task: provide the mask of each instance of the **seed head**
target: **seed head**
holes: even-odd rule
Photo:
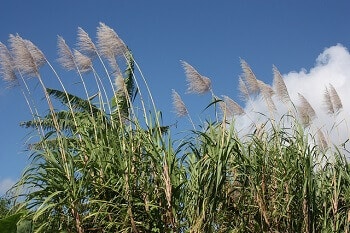
[[[92,62],[90,58],[87,56],[86,56],[77,50],[74,50],[74,57],[76,65],[80,72],[87,72],[91,71],[92,66]]]
[[[99,27],[97,29],[97,46],[99,50],[100,54],[109,59],[112,57],[122,56],[126,53],[127,49],[127,48],[123,41],[122,41],[114,30],[107,26],[103,23],[100,23]]]
[[[272,88],[267,84],[260,80],[257,80],[260,91],[260,93],[265,101],[266,101],[267,106],[270,110],[271,111],[275,111],[276,109],[276,107],[272,99],[272,97],[274,94],[274,92]]]
[[[188,115],[188,111],[186,107],[179,94],[173,89],[172,92],[173,105],[175,110],[175,112],[178,117],[182,117]]]
[[[259,93],[260,90],[258,82],[256,77],[254,73],[248,64],[245,60],[241,59],[241,65],[243,72],[243,77],[245,78],[248,89],[250,94],[255,94]]]
[[[0,75],[3,76],[3,80],[8,83],[9,83],[9,86],[12,87],[18,85],[18,80],[16,76],[14,62],[9,51],[5,45],[0,42]]]
[[[298,95],[301,101],[301,105],[299,107],[298,105],[298,110],[299,116],[304,126],[309,126],[314,118],[316,117],[316,113],[312,106],[302,94],[298,93]]]
[[[273,66],[273,85],[277,95],[280,99],[282,102],[286,103],[291,102],[291,100],[286,86],[282,76],[281,74],[275,66]]]
[[[58,50],[58,58],[57,60],[64,69],[69,70],[75,70],[76,68],[75,62],[74,61],[74,57],[72,52],[69,47],[66,43],[64,39],[60,36],[58,36],[58,44],[57,42]]]
[[[242,77],[239,77],[239,84],[240,98],[245,101],[247,101],[249,98],[249,91],[246,84],[243,80]]]
[[[203,94],[209,91],[211,87],[211,80],[208,78],[199,74],[197,70],[194,69],[191,65],[184,61],[182,61],[182,65],[185,71],[186,76],[188,84],[188,93]]]
[[[77,38],[77,46],[79,51],[85,54],[91,58],[92,58],[96,55],[97,49],[95,45],[89,36],[87,32],[86,32],[80,27],[78,27]]]
[[[330,88],[330,96],[333,104],[334,110],[335,113],[339,113],[339,112],[343,107],[342,102],[336,90],[333,85],[329,84]]]
[[[239,104],[229,97],[224,95],[223,98],[224,103],[225,103],[228,114],[228,116],[241,115],[245,114],[244,110],[243,109]]]
[[[15,35],[10,35],[9,39],[11,51],[13,58],[15,66],[23,75],[34,76],[38,76],[40,67],[46,63],[46,59],[43,53],[29,40],[25,40],[18,35],[14,36]]]

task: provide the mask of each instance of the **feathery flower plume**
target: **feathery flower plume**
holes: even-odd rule
[[[76,65],[80,72],[87,72],[91,71],[92,67],[92,63],[91,59],[87,56],[86,56],[77,50],[74,50],[73,53],[74,53],[74,57]]]
[[[336,90],[332,84],[329,84],[330,90],[330,95],[333,105],[334,111],[335,113],[339,113],[339,112],[343,107],[342,102]]]
[[[245,113],[243,109],[239,104],[229,97],[224,95],[222,96],[228,112],[232,113],[232,117],[234,115],[241,115],[245,114]]]
[[[291,100],[286,86],[282,76],[277,67],[273,65],[273,85],[277,95],[279,97],[282,102],[287,103],[291,102]]]
[[[86,32],[80,27],[78,27],[77,38],[77,46],[79,51],[85,54],[91,58],[92,58],[96,55],[97,49],[95,45],[89,36],[87,32]]]
[[[246,84],[245,83],[242,78],[243,77],[239,77],[239,85],[240,97],[242,100],[247,101],[249,98],[249,91]]]
[[[39,74],[39,68],[45,64],[46,62],[45,56],[43,54],[33,43],[28,40],[25,40],[18,35],[14,36],[15,35],[10,35],[9,40],[15,66],[21,71],[23,75],[36,76]]]
[[[326,86],[324,93],[324,99],[326,110],[328,114],[334,114],[334,109],[330,93],[327,87]]]
[[[90,58],[82,54],[82,53],[77,50],[72,51],[61,36],[58,36],[58,56],[59,56],[57,60],[64,69],[69,70],[74,70],[78,69],[79,72],[87,72],[91,70],[92,62]]]
[[[208,78],[199,74],[191,65],[184,61],[181,61],[182,65],[185,71],[186,76],[188,84],[188,93],[203,94],[209,91],[211,87],[211,80]]]
[[[110,65],[115,73],[118,75],[122,74],[120,69],[117,62],[117,57],[124,57],[125,55],[128,51],[127,47],[114,30],[107,26],[103,23],[100,23],[100,25],[97,29],[97,45],[99,53],[103,56],[109,61]]]
[[[99,50],[100,53],[108,59],[113,58],[118,56],[122,56],[127,52],[127,48],[125,44],[124,43],[113,29],[100,22],[100,26],[97,29],[97,46]]]
[[[298,93],[299,99],[300,97],[301,104],[302,105],[298,106],[298,110],[299,116],[304,126],[309,126],[314,118],[316,117],[316,113],[312,106],[302,94]]]
[[[338,114],[339,112],[343,107],[342,102],[336,90],[333,85],[329,84],[329,90],[327,87],[325,88],[324,97],[324,101],[326,106],[326,110],[328,114]]]
[[[24,43],[25,43],[27,48],[29,52],[32,56],[37,66],[37,67],[41,67],[43,65],[47,62],[45,56],[40,49],[36,46],[29,40],[24,39]]]
[[[75,70],[76,68],[76,67],[73,54],[63,38],[60,36],[58,36],[58,40],[57,44],[58,48],[58,58],[57,60],[64,69],[69,70]]]
[[[258,82],[256,77],[252,70],[248,64],[245,60],[241,59],[241,67],[243,71],[244,78],[245,78],[248,89],[250,94],[255,94],[259,93],[260,90]]]
[[[172,96],[173,104],[175,111],[175,112],[178,117],[182,117],[188,115],[188,111],[186,107],[179,94],[173,89],[172,90]]]
[[[257,80],[258,84],[258,86],[262,95],[268,97],[272,97],[274,94],[274,92],[272,88],[267,84],[260,80]]]
[[[321,150],[324,151],[328,148],[328,144],[323,132],[322,132],[320,128],[317,132],[317,143]]]
[[[18,80],[15,73],[15,69],[13,60],[9,51],[6,46],[2,43],[0,41],[0,75],[3,76],[3,80],[10,84],[8,85],[11,87],[18,85]]]
[[[272,99],[272,97],[274,94],[274,92],[272,88],[267,84],[260,80],[257,80],[260,91],[261,94],[264,100],[265,100],[268,107],[270,111],[275,111],[276,109],[275,105]]]
[[[11,50],[13,57],[16,69],[18,69],[21,75],[26,75],[30,76],[37,77],[43,89],[44,94],[47,101],[55,128],[57,132],[62,131],[57,121],[54,108],[49,95],[41,77],[40,78],[39,68],[44,65],[47,61],[43,53],[29,40],[25,40],[18,35],[14,36],[15,35],[10,35],[9,39]],[[62,155],[64,160],[66,160],[64,150]]]

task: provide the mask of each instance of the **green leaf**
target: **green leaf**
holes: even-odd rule
[[[17,214],[10,215],[2,219],[0,219],[0,233],[16,233],[17,231],[17,224],[20,219],[22,215],[22,213],[15,213]]]

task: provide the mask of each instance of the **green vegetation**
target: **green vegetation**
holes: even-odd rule
[[[289,113],[281,119],[266,118],[265,124],[261,125],[252,120],[252,130],[242,136],[235,128],[235,117],[247,113],[234,101],[228,97],[218,98],[212,89],[210,79],[201,75],[188,63],[182,62],[189,86],[188,92],[203,94],[210,91],[213,100],[207,107],[214,110],[215,121],[206,120],[196,128],[179,94],[173,89],[174,106],[179,116],[187,116],[194,126],[181,141],[172,139],[171,126],[162,125],[162,114],[157,110],[148,85],[130,51],[112,29],[101,23],[98,28],[96,45],[84,30],[79,27],[77,49],[71,50],[62,37],[58,37],[59,61],[63,68],[76,71],[79,82],[73,88],[82,90],[84,96],[67,91],[62,78],[36,46],[19,36],[10,35],[10,49],[0,42],[0,61],[2,78],[12,86],[20,86],[33,118],[21,124],[33,130],[29,146],[31,153],[31,164],[14,188],[19,203],[14,210],[11,232],[233,232],[348,232],[350,223],[350,167],[342,149],[326,145],[321,130],[314,136],[308,131],[314,116],[312,108],[302,96],[302,106],[293,106],[278,70],[274,67],[275,90],[258,80],[245,61],[241,61],[244,77],[240,81],[242,93],[248,98],[254,95],[262,96],[272,116],[275,108],[271,96],[275,93],[288,107]],[[38,106],[37,82],[47,103],[47,114],[43,116]],[[333,114],[341,110],[340,100],[335,101],[336,91],[332,89],[329,96]],[[60,87],[55,89],[46,87],[46,76],[55,77]],[[52,69],[41,73],[39,69],[45,65]],[[4,229],[4,221],[0,219],[0,228]]]
[[[10,201],[5,198],[0,198],[0,219],[7,215],[10,210],[10,206],[9,208],[10,203],[9,203]]]

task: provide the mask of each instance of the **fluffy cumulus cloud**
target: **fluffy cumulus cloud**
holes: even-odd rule
[[[300,118],[301,107],[305,107],[305,100],[310,104],[315,113],[310,124],[307,128],[312,134],[317,135],[320,130],[323,133],[328,144],[332,144],[339,145],[343,143],[349,138],[350,129],[350,55],[348,50],[343,46],[339,44],[338,45],[327,48],[318,56],[314,67],[309,70],[302,69],[297,72],[293,71],[283,75],[283,79],[292,103],[299,110],[297,114]],[[263,124],[269,118],[279,119],[293,109],[293,105],[289,105],[280,100],[276,90],[275,84],[273,88],[275,94],[271,96],[274,106],[269,108],[266,103],[268,102],[261,94],[250,99],[247,99],[246,105],[244,109],[247,114],[237,117],[236,122],[237,128],[244,132],[254,121],[256,125]],[[308,110],[304,108],[306,114]]]
[[[4,179],[0,179],[0,196],[4,195],[15,183],[15,181],[13,179],[9,178],[2,178]]]

